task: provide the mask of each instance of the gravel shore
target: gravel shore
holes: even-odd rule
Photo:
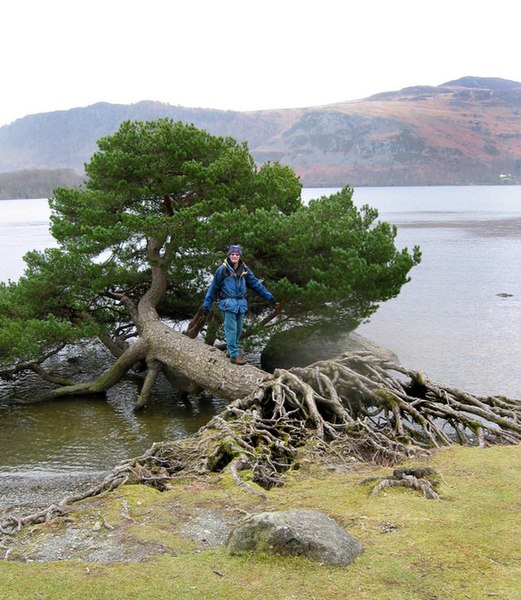
[[[5,473],[0,474],[0,521],[9,516],[21,517],[47,507],[51,504],[59,501],[65,497],[77,494],[88,489],[95,483],[104,477],[105,472],[71,473],[40,473],[34,472],[29,475],[15,473],[11,474]]]

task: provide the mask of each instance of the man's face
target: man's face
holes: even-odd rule
[[[234,267],[238,264],[241,255],[240,254],[236,252],[232,252],[229,256],[230,261]]]

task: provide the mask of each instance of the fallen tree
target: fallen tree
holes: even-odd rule
[[[300,369],[275,371],[272,375],[254,367],[232,365],[221,351],[191,338],[203,326],[207,343],[216,338],[216,322],[194,323],[185,336],[174,327],[198,310],[213,270],[230,242],[241,241],[284,309],[271,312],[266,305],[251,303],[247,326],[251,338],[265,339],[274,330],[305,324],[330,323],[352,325],[374,313],[379,303],[398,294],[421,253],[395,250],[396,227],[376,221],[378,213],[369,207],[354,207],[351,188],[302,206],[299,181],[287,168],[269,164],[257,169],[245,146],[227,138],[215,138],[190,126],[163,120],[148,123],[124,123],[117,133],[99,141],[100,150],[86,167],[89,178],[85,190],[60,189],[52,200],[52,231],[60,247],[26,255],[27,270],[19,282],[0,285],[0,377],[15,378],[29,369],[55,385],[49,398],[105,393],[129,372],[142,374],[143,379],[137,407],[146,405],[159,373],[176,384],[201,386],[230,401],[229,407],[190,439],[153,445],[145,454],[118,467],[83,497],[110,490],[126,482],[140,482],[164,489],[176,473],[196,473],[229,470],[236,481],[258,493],[282,482],[283,473],[294,465],[302,448],[390,464],[453,442],[469,444],[518,443],[520,435],[518,402],[500,398],[482,398],[433,384],[419,374],[392,363],[381,362],[369,354],[349,354]],[[70,343],[87,339],[99,339],[115,357],[115,362],[96,380],[79,383],[44,372],[45,360]],[[69,497],[35,516],[0,524],[8,534],[24,524],[49,519],[76,499]],[[248,485],[239,473],[247,468],[257,486]]]
[[[237,484],[261,496],[274,486],[282,485],[285,471],[297,465],[302,453],[325,456],[326,460],[345,461],[354,458],[392,466],[404,459],[427,455],[434,449],[454,444],[482,447],[495,444],[518,444],[521,440],[521,402],[503,397],[479,397],[460,390],[435,384],[421,374],[394,363],[383,361],[368,352],[345,354],[334,359],[315,363],[307,367],[276,371],[272,376],[250,366],[250,372],[258,375],[251,391],[233,402],[190,438],[153,444],[143,455],[124,462],[110,472],[103,481],[81,494],[65,498],[38,512],[22,518],[9,518],[0,524],[0,534],[12,534],[29,524],[39,523],[67,513],[74,502],[109,491],[128,483],[141,483],[163,490],[170,489],[176,477],[228,471]],[[230,364],[220,351],[210,349],[204,354],[211,363]],[[241,477],[241,471],[249,471],[252,484]]]
[[[98,394],[104,392],[120,381],[127,372],[139,361],[146,361],[147,368],[142,387],[135,408],[143,408],[150,398],[154,381],[161,372],[171,377],[173,383],[180,388],[189,389],[193,386],[206,389],[227,400],[241,398],[253,392],[261,382],[271,375],[250,365],[238,366],[231,363],[226,357],[224,352],[214,347],[192,339],[175,330],[155,317],[144,320],[140,327],[141,338],[118,358],[112,367],[100,377],[90,382],[57,387],[48,393],[47,397],[51,399]]]

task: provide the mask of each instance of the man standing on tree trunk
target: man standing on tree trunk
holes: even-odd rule
[[[242,260],[242,249],[239,244],[229,246],[227,257],[223,263],[216,271],[206,294],[202,308],[205,313],[209,312],[216,297],[219,296],[219,309],[223,312],[224,324],[224,330],[228,354],[232,363],[239,365],[246,364],[246,359],[239,354],[239,342],[245,315],[247,311],[247,288],[251,289],[259,295],[275,305],[275,300],[272,293],[256,278]]]

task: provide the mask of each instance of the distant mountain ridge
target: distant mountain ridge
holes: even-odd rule
[[[97,149],[96,142],[100,137],[113,133],[124,120],[152,120],[165,117],[192,123],[216,135],[229,135],[247,143],[257,163],[276,160],[295,169],[306,186],[338,186],[347,184],[359,186],[521,183],[521,83],[498,78],[464,77],[438,86],[415,86],[336,104],[306,108],[244,112],[181,107],[150,101],[127,105],[99,103],[86,107],[27,116],[0,128],[0,173],[29,169],[58,169],[71,168],[81,173],[83,166]]]

